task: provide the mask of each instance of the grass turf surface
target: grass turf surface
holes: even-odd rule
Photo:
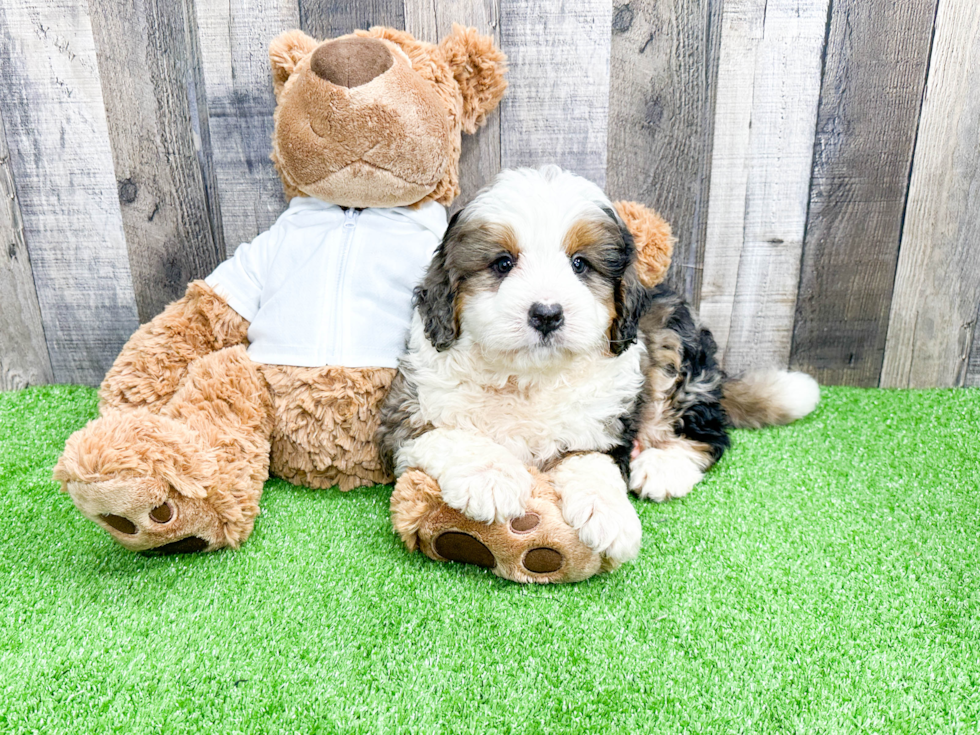
[[[47,387],[0,395],[0,682],[0,730],[7,732],[710,732],[976,732],[980,710],[980,540],[980,390],[897,392],[827,388],[817,413],[790,428],[735,432],[733,448],[690,497],[661,505],[636,501],[645,531],[639,562],[577,585],[542,587],[513,585],[475,567],[434,563],[404,550],[389,529],[387,487],[342,494],[269,482],[254,534],[240,551],[153,559],[126,552],[76,511],[49,476],[66,436],[96,415],[95,391],[83,388]]]

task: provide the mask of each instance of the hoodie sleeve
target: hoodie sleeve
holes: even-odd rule
[[[278,222],[268,230],[260,234],[252,241],[239,246],[232,257],[221,264],[204,280],[215,292],[226,300],[229,306],[247,321],[253,321],[261,305],[266,276],[269,272],[281,239],[282,225]]]

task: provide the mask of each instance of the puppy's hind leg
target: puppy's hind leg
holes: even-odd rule
[[[703,477],[705,473],[715,461],[709,448],[705,445],[676,436],[675,440],[663,445],[635,451],[630,468],[630,489],[640,497],[660,502],[687,495]]]
[[[731,442],[727,434],[728,420],[720,402],[720,391],[716,388],[722,374],[715,373],[684,382],[679,389],[665,397],[660,397],[650,401],[644,409],[640,427],[634,445],[630,467],[630,488],[640,497],[660,502],[673,498],[685,497],[703,477],[705,472],[720,458]]]

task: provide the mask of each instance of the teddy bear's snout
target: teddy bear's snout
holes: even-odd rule
[[[382,41],[373,38],[351,37],[327,42],[318,47],[311,58],[310,67],[313,72],[322,79],[340,87],[353,88],[367,83],[379,76],[390,68],[394,61],[391,53]]]

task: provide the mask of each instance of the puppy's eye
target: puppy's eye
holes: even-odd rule
[[[575,256],[571,261],[572,268],[575,273],[580,275],[586,272],[590,266],[589,262],[583,256]]]
[[[490,268],[499,275],[505,275],[513,269],[516,264],[515,259],[510,255],[502,255],[491,263]]]

